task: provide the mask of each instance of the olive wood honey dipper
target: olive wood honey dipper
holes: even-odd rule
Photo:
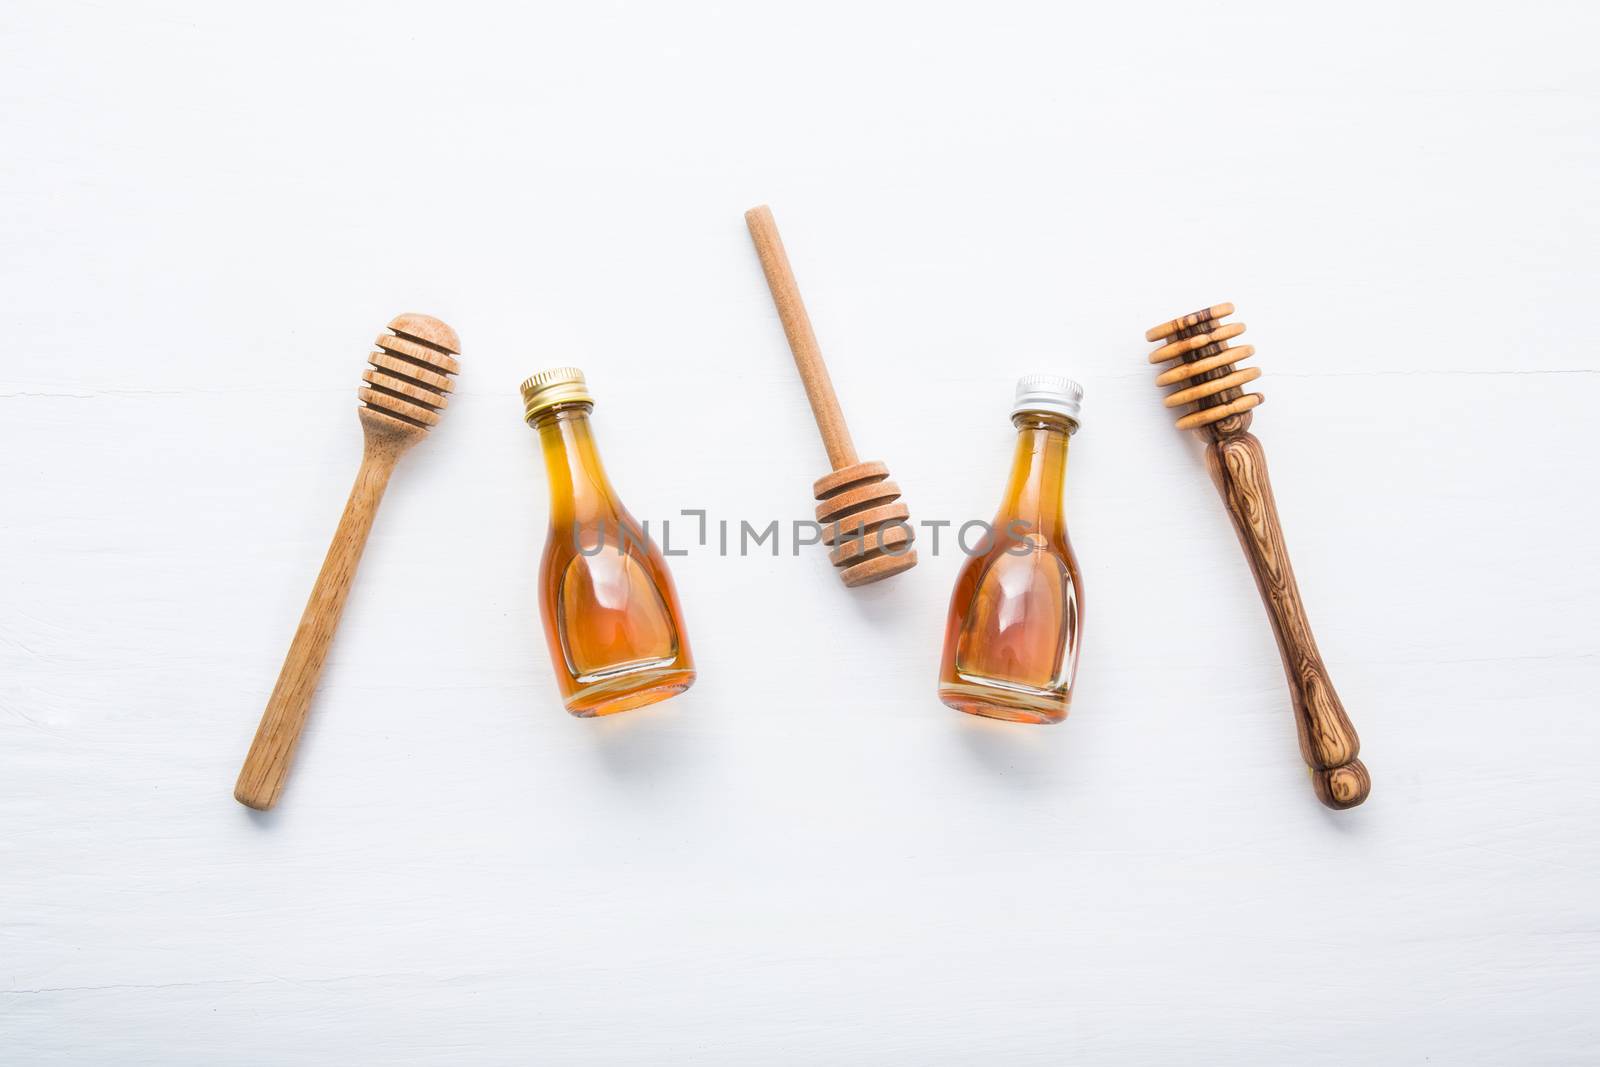
[[[770,208],[764,205],[746,211],[745,218],[833,470],[813,485],[817,521],[823,526],[822,543],[830,548],[830,558],[847,588],[869,584],[909,570],[917,561],[908,509],[900,499],[900,491],[882,462],[859,460]]]
[[[437,423],[458,369],[459,340],[447,324],[426,315],[404,314],[389,322],[388,331],[378,337],[360,388],[358,414],[364,434],[363,456],[354,485],[233,792],[238,802],[261,811],[272,808],[283,790],[293,756],[308,716],[311,701],[381,499],[398,459]]]
[[[1207,466],[1225,502],[1267,608],[1288,681],[1303,759],[1311,772],[1315,795],[1328,808],[1345,809],[1361,804],[1370,793],[1370,776],[1359,758],[1359,739],[1328,677],[1301,600],[1283,536],[1261,444],[1249,431],[1252,410],[1264,400],[1260,394],[1244,392],[1242,387],[1260,376],[1259,368],[1236,369],[1234,364],[1254,354],[1252,345],[1230,346],[1229,341],[1246,331],[1243,323],[1220,323],[1235,307],[1226,302],[1147,330],[1146,341],[1162,343],[1149,357],[1152,365],[1178,361],[1156,377],[1156,385],[1181,387],[1164,398],[1167,408],[1194,407],[1176,421],[1179,429],[1197,429],[1208,439]]]

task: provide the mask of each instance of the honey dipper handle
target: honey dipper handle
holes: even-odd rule
[[[1224,498],[1269,614],[1290,688],[1303,758],[1312,772],[1314,790],[1322,804],[1335,809],[1354,807],[1367,798],[1371,779],[1358,757],[1360,741],[1333,687],[1318,650],[1293,573],[1275,505],[1262,446],[1255,436],[1242,432],[1222,437],[1207,448],[1208,466]]]
[[[258,729],[237,781],[234,794],[239,803],[262,811],[274,807],[283,789],[295,751],[308,715],[311,701],[378,507],[401,450],[392,443],[369,435],[361,466],[331,544],[262,717]]]
[[[837,470],[856,464],[858,458],[772,213],[766,205],[747,210],[745,218],[832,467]]]

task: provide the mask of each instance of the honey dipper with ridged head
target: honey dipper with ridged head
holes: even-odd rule
[[[817,520],[822,528],[821,538],[844,585],[851,588],[883,580],[910,569],[918,561],[908,509],[883,462],[859,460],[771,210],[763,204],[746,212],[746,222],[833,471],[813,482]]]
[[[1236,369],[1236,363],[1254,354],[1253,346],[1228,344],[1246,330],[1242,323],[1221,323],[1235,308],[1226,302],[1147,330],[1146,340],[1162,343],[1149,357],[1152,364],[1173,363],[1156,378],[1156,385],[1180,387],[1165,398],[1167,408],[1191,408],[1176,421],[1180,429],[1198,429],[1208,440],[1207,465],[1223,497],[1265,603],[1286,672],[1297,723],[1300,746],[1318,799],[1329,808],[1343,809],[1362,804],[1370,791],[1370,777],[1358,757],[1360,741],[1334,690],[1312,634],[1289,559],[1260,442],[1249,431],[1252,410],[1264,400],[1260,394],[1244,392],[1243,387],[1261,375],[1259,368]]]
[[[378,336],[360,387],[358,415],[364,432],[363,458],[354,485],[236,785],[234,798],[253,809],[267,810],[276,803],[284,787],[291,761],[308,715],[310,704],[379,504],[398,458],[438,423],[458,368],[459,340],[447,324],[424,314],[404,314],[389,322],[388,331]]]

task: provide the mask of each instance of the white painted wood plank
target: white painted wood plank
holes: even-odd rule
[[[1592,5],[1527,5],[1513,12],[1350,7],[1313,24],[1295,7],[1153,4],[950,13],[898,5],[777,11],[542,4],[510,11],[321,5],[264,19],[227,6],[18,4],[0,22],[0,290],[7,294],[0,411],[0,1061],[26,1063],[392,1062],[717,1063],[1588,1062],[1597,1056],[1600,639],[1590,416],[1600,403],[1594,327],[1600,132]],[[1073,718],[1054,730],[964,720],[932,696],[945,603],[959,558],[942,552],[891,586],[846,594],[819,555],[674,560],[703,677],[683,699],[613,721],[575,722],[559,711],[533,605],[545,487],[514,387],[532,369],[571,361],[589,370],[607,465],[641,518],[705,507],[713,520],[803,518],[823,460],[739,215],[760,200],[773,203],[862,452],[889,460],[917,518],[988,517],[1008,458],[1010,381],[1031,369],[1071,372],[1089,387],[1068,488],[1087,592],[1087,644]],[[1270,631],[1197,449],[1159,409],[1139,334],[1157,320],[1224,298],[1237,302],[1265,373],[1258,423],[1308,609],[1376,780],[1370,804],[1339,816],[1318,809],[1303,778]],[[266,817],[234,805],[231,784],[348,487],[359,450],[352,391],[371,335],[403,308],[439,314],[461,330],[464,371],[448,419],[398,473],[355,588],[285,803]]]

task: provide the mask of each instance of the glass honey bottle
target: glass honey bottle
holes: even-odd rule
[[[1066,717],[1070,706],[1082,627],[1082,587],[1078,564],[1068,538],[1062,494],[1070,436],[1078,430],[1083,389],[1075,381],[1052,375],[1031,375],[1018,381],[1012,417],[1018,436],[1008,484],[994,523],[960,570],[950,604],[939,683],[939,696],[946,705],[973,714],[1028,723],[1057,723]]]
[[[656,703],[688,689],[696,673],[674,585],[660,549],[621,503],[601,464],[590,420],[593,403],[582,372],[574,367],[542,371],[521,383],[526,422],[539,433],[550,490],[549,529],[540,569],[540,611],[554,669],[567,711],[581,717],[608,715]]]

